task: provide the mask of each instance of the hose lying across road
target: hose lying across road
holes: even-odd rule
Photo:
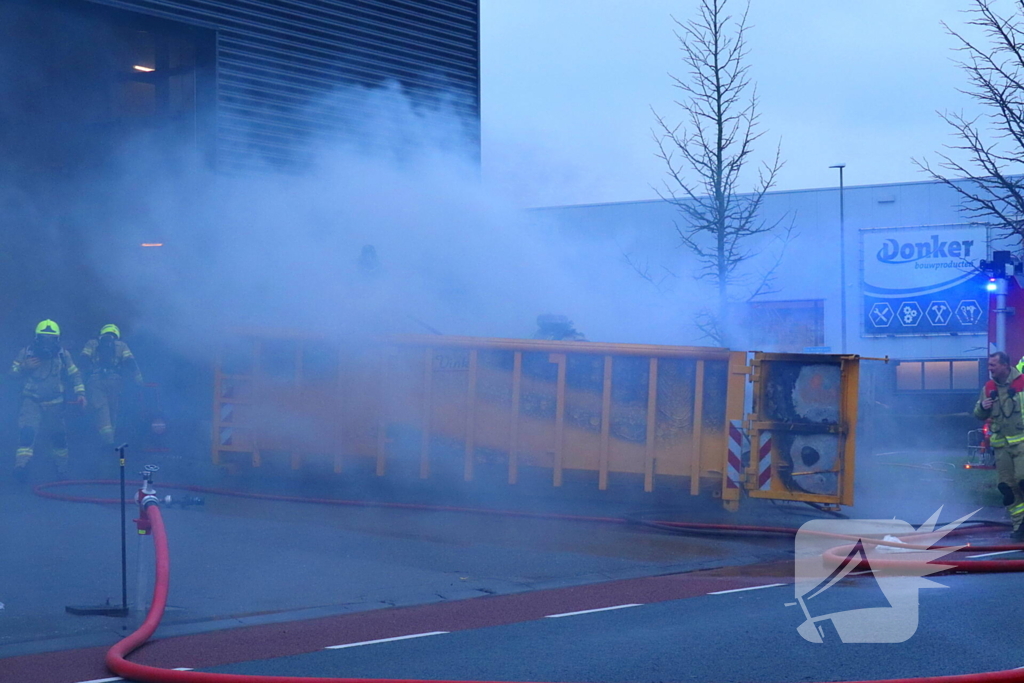
[[[128,661],[126,657],[149,640],[160,624],[166,607],[170,578],[170,562],[166,531],[158,504],[147,504],[143,512],[151,524],[156,560],[156,574],[152,602],[144,622],[137,630],[116,644],[107,652],[105,663],[112,672],[126,679],[148,683],[493,683],[497,682],[398,679],[324,678],[223,674],[162,669]],[[624,524],[633,523],[628,518],[596,517],[520,511],[496,510],[387,502],[307,498],[222,490],[196,486],[164,485],[162,487],[193,492],[289,502],[426,510],[438,512],[456,512],[571,521]],[[850,683],[1024,683],[1024,668],[983,673],[856,682]],[[661,529],[679,531],[764,533],[796,535],[797,528],[702,524],[685,522],[653,521],[643,523]],[[50,489],[69,486],[114,484],[118,482],[104,480],[50,482],[35,487],[35,493],[43,497],[71,502],[120,503],[118,499],[102,499],[53,493]],[[1024,560],[999,561],[943,560],[942,565],[963,572],[1024,571]],[[860,540],[868,544],[890,546],[907,550],[937,550],[941,547],[868,539],[847,535],[816,532],[819,536],[841,540]],[[921,560],[872,559],[871,567],[895,569],[921,565]],[[994,545],[990,546],[970,546],[972,551],[999,551],[1024,549],[1021,545]],[[844,553],[854,546],[832,548],[826,555],[841,560]],[[979,527],[954,529],[949,534],[966,533]]]
[[[352,507],[381,508],[456,513],[519,518],[625,525],[637,524],[680,534],[728,534],[797,536],[798,528],[781,527],[651,520],[633,516],[613,517],[590,516],[516,510],[466,507],[351,499],[318,498],[249,492],[192,485],[160,484],[162,488],[214,495],[284,502]],[[45,498],[69,502],[108,504],[120,504],[119,499],[82,496],[54,492],[52,489],[74,486],[114,485],[120,483],[115,480],[82,480],[44,483],[34,487],[34,493]],[[1024,571],[1024,560],[991,560],[985,561],[944,559],[943,564],[958,571],[971,572],[995,572]],[[917,545],[891,541],[862,539],[856,536],[805,530],[806,534],[843,541],[861,540],[865,543],[907,550],[937,549],[929,545]],[[1007,526],[996,522],[967,522],[947,535],[958,535],[977,530],[981,526]],[[972,545],[970,550],[978,552],[997,552],[1024,549],[1022,545],[996,545],[980,546]],[[921,565],[920,560],[884,559],[886,568]],[[882,568],[881,560],[873,560],[872,565]],[[835,548],[836,553],[846,548]]]

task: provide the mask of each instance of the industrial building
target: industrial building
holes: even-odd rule
[[[458,119],[469,154],[479,154],[479,0],[45,0],[0,0],[0,173],[7,226],[0,244],[6,262],[0,281],[7,291],[20,291],[0,306],[7,328],[28,329],[39,316],[94,323],[88,312],[104,297],[111,314],[126,315],[114,292],[97,293],[91,272],[84,272],[79,252],[112,231],[103,221],[113,203],[124,210],[124,198],[114,198],[102,175],[127,158],[139,166],[133,173],[146,173],[140,158],[167,177],[174,168],[184,177],[196,167],[230,173],[252,169],[291,169],[304,163],[306,151],[323,139],[354,137],[367,129],[366,93],[391,88],[414,106],[443,107]],[[144,243],[144,215],[138,221]],[[374,120],[375,133],[386,125]]]
[[[966,430],[977,426],[967,413],[986,374],[989,293],[984,289],[988,278],[977,270],[979,260],[988,258],[1000,235],[992,226],[968,222],[961,210],[961,200],[954,190],[937,181],[844,187],[832,188],[769,192],[764,198],[764,223],[793,227],[792,236],[784,251],[766,241],[752,243],[751,273],[760,271],[781,253],[771,293],[744,301],[739,287],[734,313],[744,338],[737,341],[740,348],[782,352],[851,353],[873,358],[890,358],[875,371],[864,365],[868,390],[878,401],[862,401],[862,408],[894,416],[912,414],[926,419],[928,427],[954,425],[951,444],[966,442]],[[693,281],[694,257],[681,245],[676,225],[683,225],[676,208],[662,199],[643,201],[541,208],[535,215],[580,240],[610,239],[646,263],[677,275],[680,281]],[[666,298],[666,305],[684,306],[702,296],[696,282]],[[708,344],[692,329],[680,331],[673,343]],[[639,275],[623,267],[609,275],[631,283]]]
[[[65,135],[77,136],[77,125],[117,137],[137,129],[173,125],[176,133],[222,164],[255,154],[267,160],[286,161],[296,145],[330,124],[309,111],[322,98],[352,98],[354,89],[395,83],[412,98],[426,103],[444,97],[466,117],[468,137],[479,142],[479,16],[477,0],[299,0],[245,2],[190,0],[3,0],[6,62],[19,65],[19,73],[6,75],[12,86],[42,87],[28,127],[45,132],[44,121],[61,118]],[[21,101],[8,102],[5,114],[12,117]],[[18,41],[18,36],[33,35],[36,41]]]

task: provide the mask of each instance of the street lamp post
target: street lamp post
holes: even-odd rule
[[[845,218],[844,195],[844,162],[828,167],[839,169],[840,219],[840,276],[841,282],[840,293],[841,315],[841,353],[845,354],[847,350],[847,322],[846,289],[847,288],[845,263]]]

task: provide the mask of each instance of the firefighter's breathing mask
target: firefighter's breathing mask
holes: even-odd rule
[[[46,334],[38,334],[35,338],[33,349],[36,356],[46,360],[54,357],[59,349],[60,341],[58,335]]]
[[[113,334],[107,333],[100,336],[97,348],[97,360],[101,366],[107,367],[112,365],[115,360],[115,343],[116,339]]]

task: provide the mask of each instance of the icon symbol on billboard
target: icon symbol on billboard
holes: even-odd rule
[[[959,303],[955,313],[958,320],[962,325],[975,325],[980,321],[983,313],[983,309],[977,301],[973,300],[964,300]]]
[[[918,325],[922,316],[922,311],[920,305],[914,301],[908,301],[900,304],[898,311],[899,318],[904,326],[909,327],[914,327]]]
[[[884,302],[874,303],[869,312],[869,318],[875,327],[888,327],[892,321],[894,313],[889,303]]]
[[[931,301],[926,310],[926,315],[930,322],[935,326],[944,326],[948,324],[952,315],[952,310],[946,301]]]

